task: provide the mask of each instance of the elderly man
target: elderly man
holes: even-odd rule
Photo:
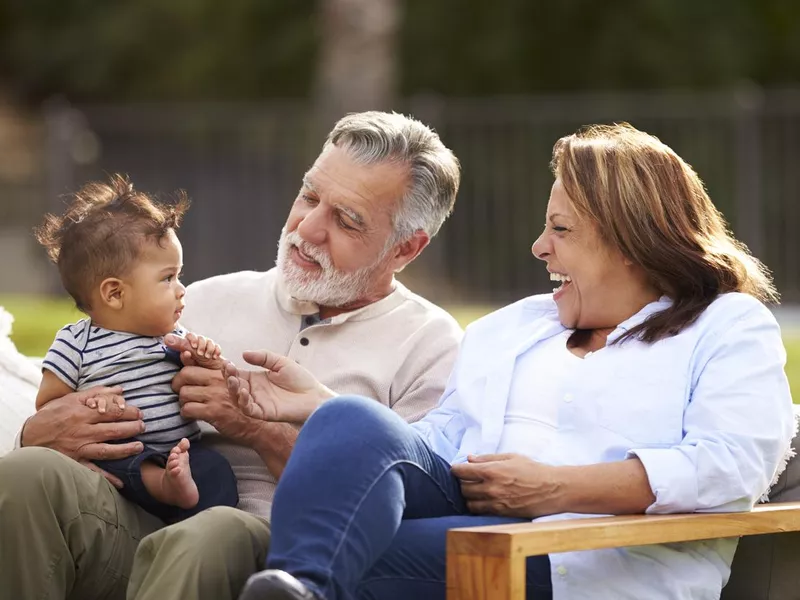
[[[437,403],[454,361],[462,330],[446,312],[409,291],[393,277],[422,252],[452,209],[460,180],[459,163],[434,132],[419,122],[397,114],[371,112],[346,116],[335,125],[315,163],[305,175],[281,236],[276,267],[266,273],[242,272],[211,278],[188,287],[183,325],[214,339],[237,364],[245,350],[267,348],[303,364],[332,390],[374,397],[409,421],[418,419]],[[298,431],[291,425],[254,420],[244,415],[229,399],[221,374],[189,365],[172,382],[180,397],[183,415],[207,422],[205,441],[229,459],[239,482],[240,509],[214,508],[169,528],[116,493],[113,477],[80,466],[96,459],[121,457],[141,450],[139,443],[105,444],[108,440],[128,438],[144,429],[137,410],[128,406],[121,414],[100,415],[82,405],[75,393],[49,403],[24,425],[20,448],[0,460],[0,589],[16,598],[124,598],[150,599],[235,598],[248,576],[263,565],[269,541],[269,514],[275,484],[290,454]],[[178,350],[185,340],[166,340]]]

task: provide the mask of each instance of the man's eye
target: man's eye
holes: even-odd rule
[[[347,223],[344,219],[340,218],[338,220],[339,225],[344,229],[349,230],[355,230],[355,228]]]
[[[307,194],[302,194],[301,197],[306,203],[311,205],[315,205],[319,202],[318,201],[317,199]]]

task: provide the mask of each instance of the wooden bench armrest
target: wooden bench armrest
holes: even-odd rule
[[[747,513],[706,513],[663,515],[639,515],[603,517],[534,523],[455,529],[448,532],[447,542],[448,600],[524,599],[525,557],[562,552],[655,544],[795,531],[800,530],[800,502],[759,505]]]

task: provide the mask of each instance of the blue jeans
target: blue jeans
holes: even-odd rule
[[[147,491],[142,480],[141,467],[145,461],[151,461],[163,468],[166,464],[170,452],[162,452],[145,445],[142,453],[124,459],[100,461],[94,461],[96,465],[120,479],[123,483],[123,487],[120,491],[121,495],[168,524],[174,523],[188,518],[212,506],[225,506],[236,507],[238,503],[237,482],[229,463],[221,454],[202,445],[202,442],[193,442],[189,452],[189,460],[192,476],[197,486],[199,494],[198,504],[189,510],[159,502]]]
[[[471,515],[448,462],[432,451],[422,436],[392,411],[374,401],[358,397],[338,397],[319,408],[303,427],[275,493],[272,516],[272,536],[266,568],[288,571],[325,599],[445,599],[445,548],[446,530],[457,527],[526,522],[522,519]],[[529,594],[538,600],[552,598],[549,557],[530,557],[527,572]]]

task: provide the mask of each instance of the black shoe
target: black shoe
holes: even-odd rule
[[[322,600],[312,592],[303,584],[287,572],[279,570],[265,570],[250,576],[243,590],[239,596],[238,600]]]

